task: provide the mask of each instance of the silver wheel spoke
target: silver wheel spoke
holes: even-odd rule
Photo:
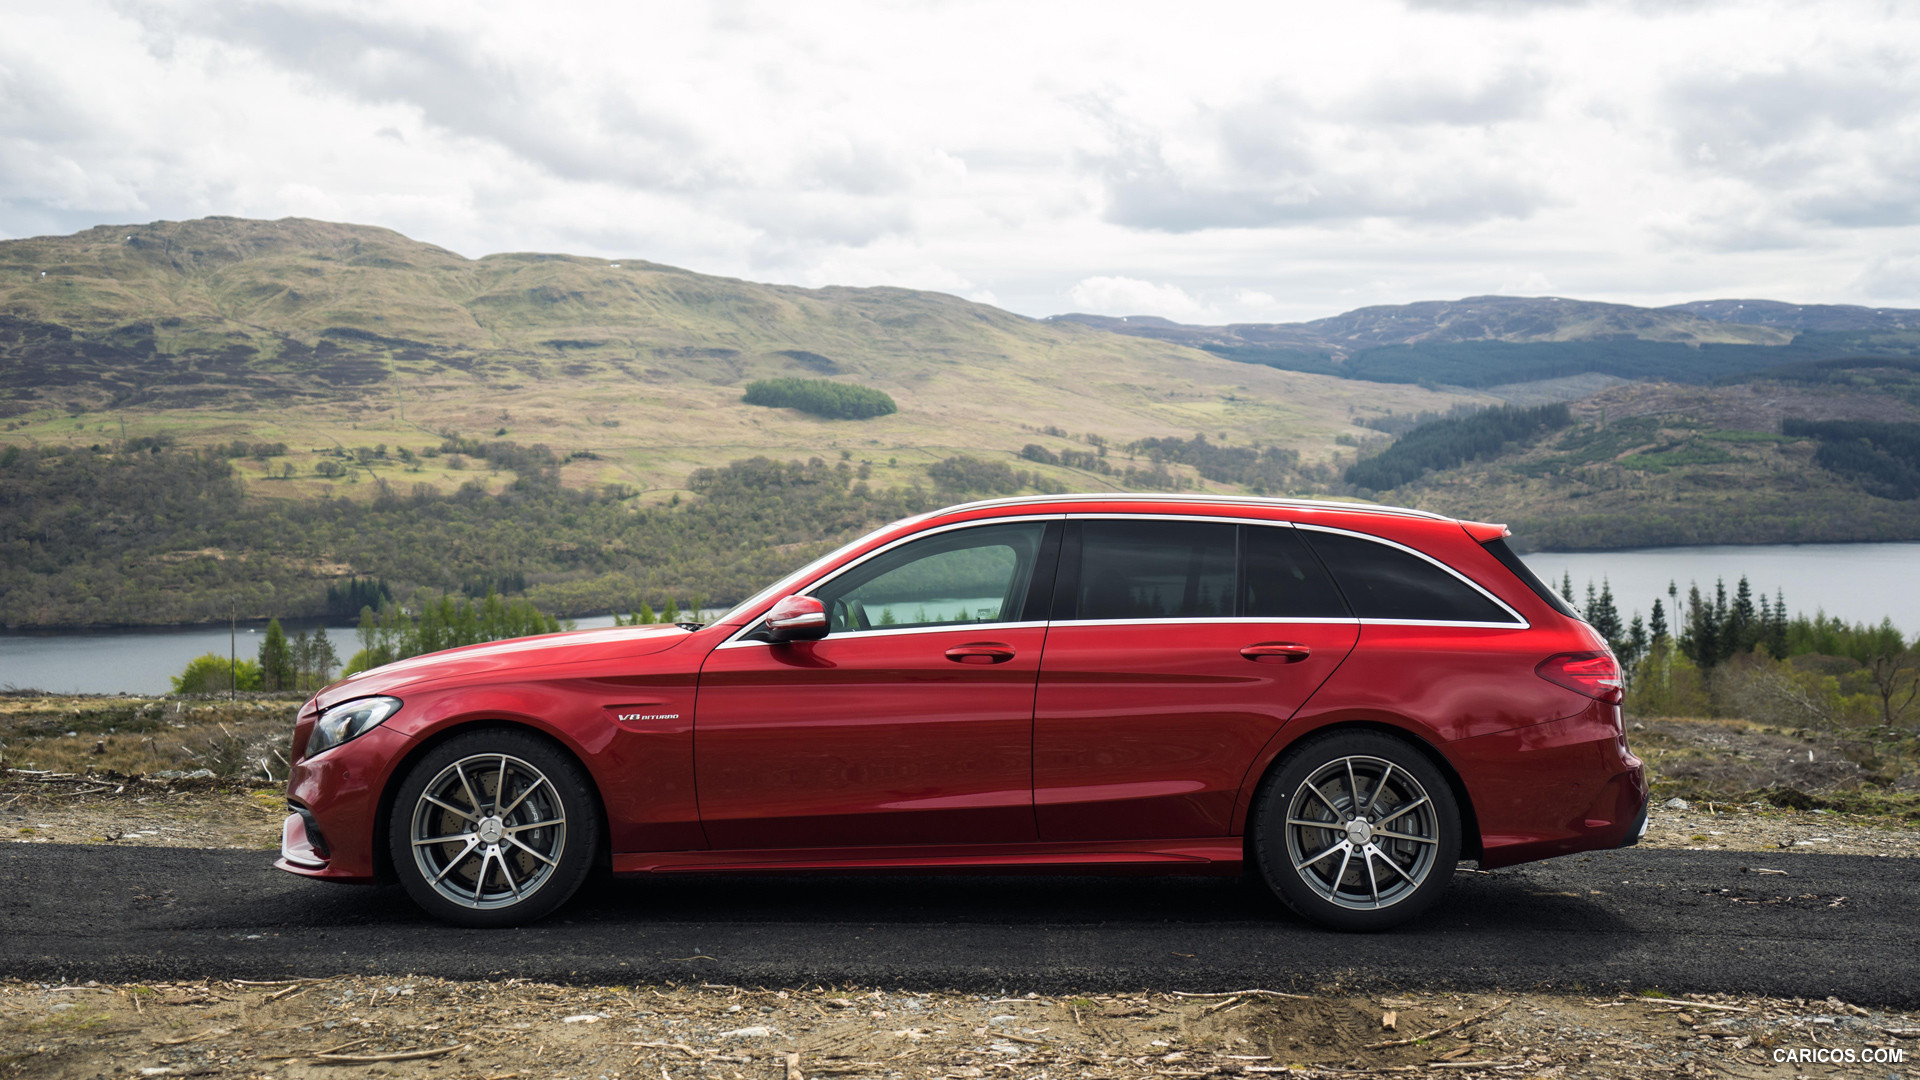
[[[504,754],[500,756],[499,769],[493,798],[494,802],[494,816],[505,818],[506,812],[500,809],[502,800],[506,797],[507,789],[507,758]]]
[[[1295,863],[1295,870],[1303,870],[1332,854],[1348,846],[1344,840],[1338,842],[1322,851],[1318,854],[1302,862]]]
[[[426,802],[456,815],[468,821],[478,823],[478,816],[454,805],[429,794],[422,797],[422,801]]]
[[[1354,815],[1358,815],[1361,810],[1358,785],[1353,766],[1353,759],[1349,757],[1344,760],[1348,786],[1349,803]]]
[[[1338,831],[1342,830],[1342,823],[1335,821],[1321,821],[1289,817],[1286,822],[1290,826],[1307,827],[1323,829],[1333,831]]]
[[[1376,829],[1373,835],[1377,837],[1381,837],[1430,845],[1437,845],[1438,840],[1431,838]]]
[[[1346,873],[1350,865],[1353,852],[1352,845],[1348,844],[1340,864],[1339,869],[1334,876],[1329,887],[1329,894],[1333,896],[1338,895]]]
[[[510,836],[516,835],[522,832],[564,824],[564,819],[554,818],[505,828],[506,834]]]
[[[1428,803],[1427,797],[1423,795],[1419,798],[1397,809],[1391,814],[1374,823],[1376,827],[1383,826],[1416,809]]]
[[[498,816],[505,818],[511,815],[525,799],[541,786],[548,783],[545,777],[539,777],[515,798],[512,804],[500,811]]]
[[[412,842],[415,847],[429,846],[475,839],[475,833],[462,833],[453,835],[416,839]]]
[[[1338,807],[1321,792],[1310,780],[1305,786],[1335,815],[1336,819],[1342,815]]]
[[[479,844],[477,837],[473,837],[468,840],[466,847],[455,857],[449,860],[445,866],[433,880],[433,884],[438,885],[446,876],[467,859]],[[484,870],[484,856],[482,869]]]
[[[482,804],[467,777],[462,763],[455,763],[454,769],[457,776],[473,810],[473,814],[476,819],[483,814],[482,809]]]
[[[1417,886],[1419,883],[1402,868],[1398,864],[1396,861],[1388,857],[1382,851],[1381,856],[1383,861],[1410,884]]]
[[[1367,812],[1372,812],[1378,805],[1379,797],[1385,789],[1387,782],[1393,771],[1394,767],[1392,763],[1388,762],[1369,798],[1366,808]]]
[[[1371,895],[1373,903],[1377,906],[1379,902],[1379,885],[1373,866],[1375,851],[1370,843],[1363,852],[1363,856],[1368,874]]]
[[[504,853],[500,853],[496,852],[495,857],[502,875],[516,898],[520,897],[520,886],[513,876],[509,864],[509,860]]]
[[[528,846],[512,835],[506,838],[509,843],[549,866],[557,866],[557,861]]]

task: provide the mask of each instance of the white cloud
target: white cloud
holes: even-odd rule
[[[1155,315],[1179,321],[1194,321],[1218,317],[1218,313],[1177,286],[1150,282],[1129,277],[1097,276],[1084,279],[1068,290],[1068,297],[1079,312],[1116,316]]]
[[[1563,0],[1363,0],[1201,6],[1176,18],[1141,0],[1037,5],[1010,0],[635,5],[585,0],[531,6],[506,0],[161,0],[0,0],[0,237],[214,213],[270,218],[299,213],[381,225],[469,254],[532,249],[651,259],[710,272],[809,285],[894,283],[992,298],[1031,316],[1077,306],[1186,319],[1309,319],[1354,306],[1484,293],[1538,278],[1565,294],[1653,304],[1726,294],[1810,301],[1895,302],[1920,224],[1920,9],[1868,0]]]

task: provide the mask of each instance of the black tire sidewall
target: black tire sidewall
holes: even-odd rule
[[[1461,847],[1462,818],[1450,783],[1424,751],[1403,738],[1372,730],[1348,730],[1309,737],[1290,751],[1270,770],[1256,796],[1249,821],[1253,834],[1251,846],[1258,876],[1276,897],[1302,917],[1328,928],[1346,931],[1381,931],[1405,923],[1429,909],[1450,886]],[[1412,895],[1386,909],[1354,910],[1328,902],[1302,880],[1287,851],[1285,815],[1295,793],[1310,775],[1331,760],[1359,754],[1384,759],[1413,776],[1425,789],[1434,806],[1440,846],[1433,869]]]
[[[572,756],[549,739],[530,732],[507,729],[484,729],[454,736],[429,751],[412,766],[396,790],[390,817],[388,841],[393,870],[410,898],[430,916],[461,926],[489,928],[525,925],[546,916],[570,899],[589,874],[600,841],[600,810],[590,779]],[[565,844],[557,867],[540,889],[525,901],[504,908],[474,909],[460,905],[437,892],[421,873],[413,857],[411,829],[414,810],[428,783],[454,762],[477,755],[503,753],[523,760],[545,774],[557,793],[566,814]]]

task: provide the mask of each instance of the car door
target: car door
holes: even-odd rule
[[[1032,714],[1061,525],[1056,516],[944,529],[882,550],[808,591],[828,608],[829,633],[818,641],[769,644],[750,630],[711,653],[701,671],[695,722],[696,775],[701,819],[714,849],[1019,842],[1036,838],[1031,799]]]
[[[1034,749],[1035,808],[1041,840],[1060,841],[1228,836],[1235,801],[1256,753],[1348,655],[1359,629],[1324,570],[1290,526],[1197,519],[1077,518],[1068,522],[1036,702]]]

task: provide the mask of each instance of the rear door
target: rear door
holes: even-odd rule
[[[1288,525],[1161,517],[1088,517],[1069,520],[1037,692],[1034,734],[1034,799],[1040,838],[1049,841],[1216,837],[1229,834],[1234,803],[1255,754],[1348,655],[1359,629],[1320,563]]]

